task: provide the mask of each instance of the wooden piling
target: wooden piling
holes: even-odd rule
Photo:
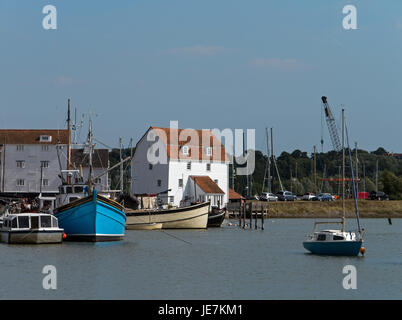
[[[249,216],[250,229],[252,229],[252,203],[249,203],[249,207],[248,209],[250,217]]]
[[[262,205],[261,208],[261,229],[264,230],[264,209]]]
[[[243,229],[247,228],[246,227],[246,204],[244,204],[243,211]]]

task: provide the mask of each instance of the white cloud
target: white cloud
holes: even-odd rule
[[[226,50],[228,50],[221,46],[208,46],[196,45],[194,46],[179,48],[174,48],[167,50],[168,55],[169,54],[176,55],[191,55],[210,56],[215,55],[222,52]]]

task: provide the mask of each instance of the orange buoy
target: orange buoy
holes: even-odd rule
[[[364,255],[366,250],[365,247],[361,247],[360,249],[360,253],[363,255]]]
[[[63,232],[62,238],[65,239],[66,239],[67,235]]]

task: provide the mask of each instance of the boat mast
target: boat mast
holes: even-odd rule
[[[71,182],[71,178],[69,174],[71,158],[71,131],[70,124],[71,120],[70,115],[70,97],[68,100],[68,114],[67,121],[68,135],[67,158],[67,184],[70,184]]]
[[[342,109],[342,210],[343,214],[342,219],[342,232],[346,231],[345,230],[345,155],[344,136],[345,132],[344,131],[345,127],[344,122],[344,109]]]
[[[92,193],[93,189],[92,177],[93,169],[92,159],[93,153],[93,146],[92,142],[93,138],[92,133],[92,122],[90,114],[89,117],[89,132],[88,136],[89,152],[89,174],[88,181],[89,193]]]
[[[123,160],[122,153],[122,137],[120,137],[119,140],[120,149],[119,152],[121,165],[120,163],[120,194],[123,194],[123,190],[124,186],[123,181],[123,163],[121,161]]]

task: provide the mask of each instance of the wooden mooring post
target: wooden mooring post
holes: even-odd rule
[[[255,214],[255,229],[257,229],[258,221],[258,211],[256,207]]]
[[[246,204],[244,204],[243,209],[243,229],[247,228],[246,227]]]
[[[250,215],[249,221],[250,223],[250,229],[252,229],[252,203],[249,203],[248,211]]]
[[[264,230],[264,209],[262,205],[261,206],[261,229]]]

